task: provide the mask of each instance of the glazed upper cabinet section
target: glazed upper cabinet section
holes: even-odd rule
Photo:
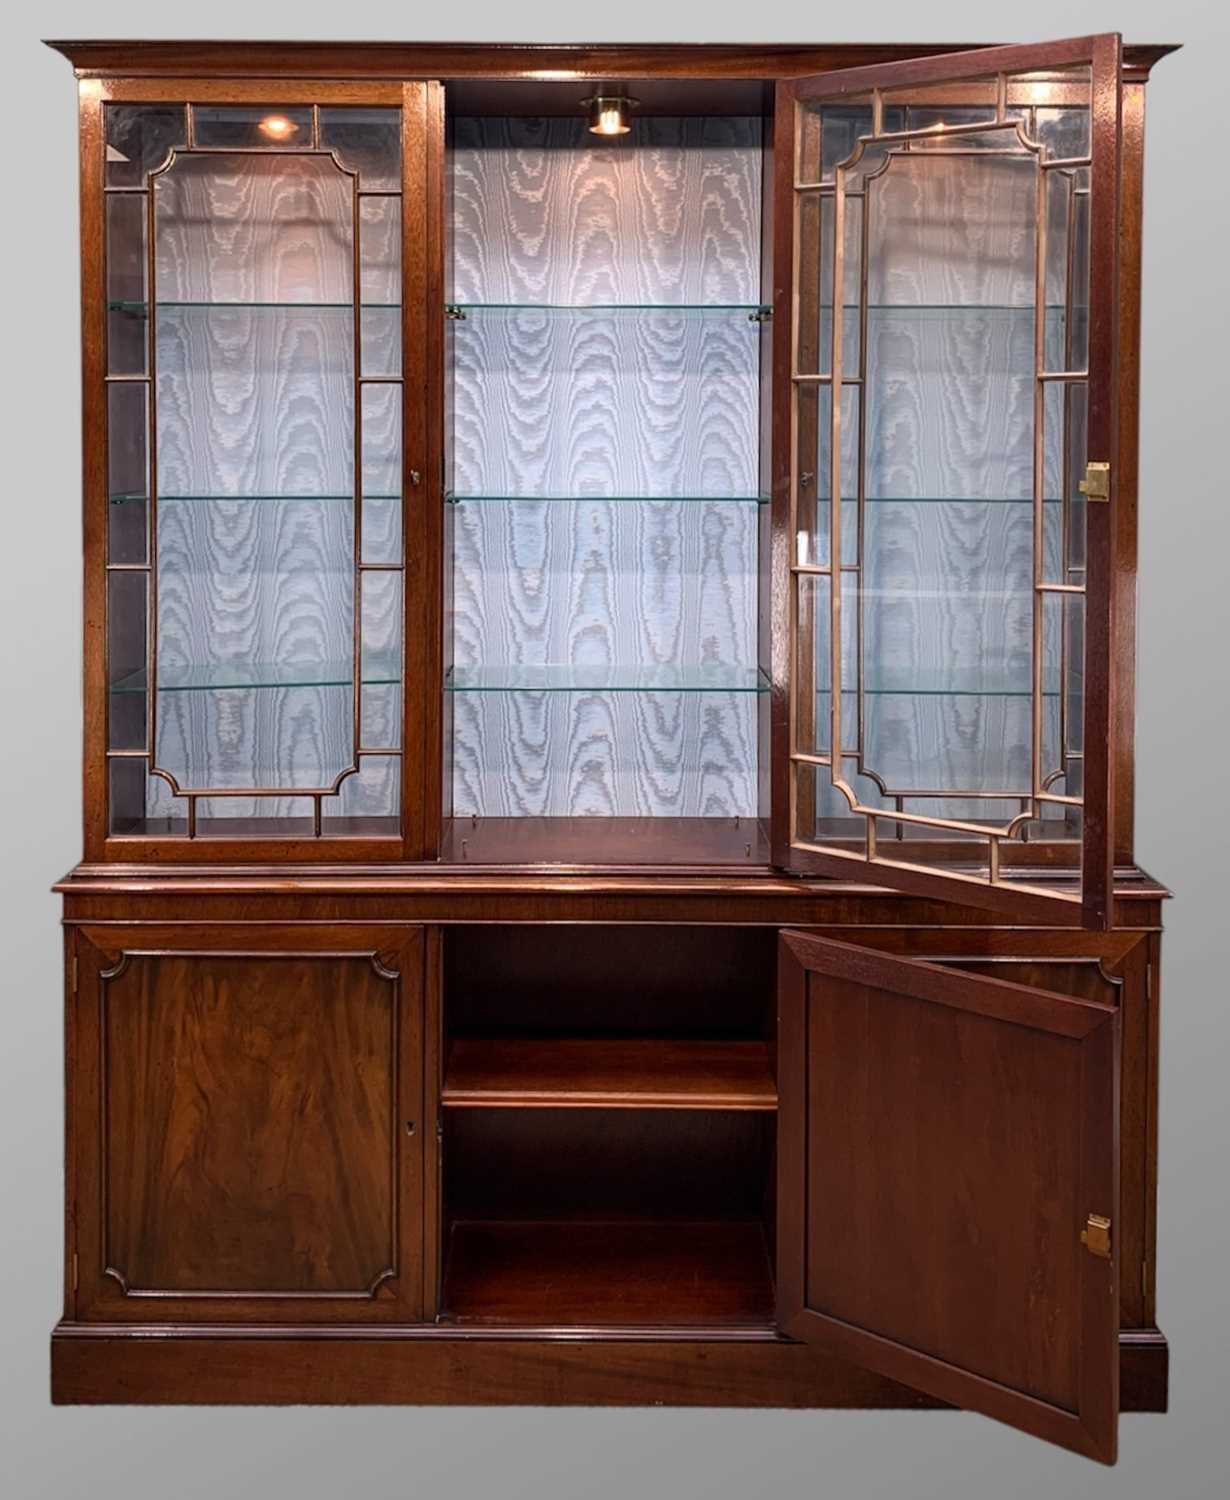
[[[105,102],[101,118],[102,210],[105,226],[105,539],[107,836],[191,840],[271,838],[311,843],[344,839],[401,849],[404,737],[403,373],[424,355],[406,342],[402,289],[403,195],[422,163],[404,160],[402,90],[396,104],[311,97],[220,103]]]
[[[820,76],[779,90],[776,393],[780,416],[775,462],[781,563],[789,568],[788,658],[779,659],[775,855],[798,870],[840,874],[873,867],[876,882],[1018,910],[1030,903],[1061,921],[1103,925],[1109,909],[1111,559],[1115,439],[1120,51],[1117,36],[992,50]],[[1065,894],[1043,893],[1013,869],[1037,862],[1037,842],[1081,878]]]

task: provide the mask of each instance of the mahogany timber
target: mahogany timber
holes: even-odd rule
[[[763,1227],[758,1221],[674,1222],[460,1222],[452,1226],[444,1284],[442,1318],[460,1324],[487,1322],[539,1328],[641,1326],[752,1326],[770,1330],[774,1322],[773,1278]]]
[[[768,1046],[765,1042],[652,1039],[461,1039],[450,1043],[441,1099],[445,1107],[582,1107],[746,1110],[775,1111],[778,1100]]]
[[[779,1320],[785,1332],[1106,1463],[1115,1462],[1118,1412],[1118,1248],[1112,1223],[1118,1211],[1118,1010],[1113,1004],[1074,998],[787,931],[780,938]],[[1079,1236],[1089,1214],[1111,1220],[1111,1252],[1105,1259],[1082,1246]]]
[[[927,44],[583,44],[234,41],[84,40],[51,40],[47,44],[69,59],[79,77],[215,77],[228,83],[247,78],[408,78],[530,77],[543,73],[567,73],[578,79],[663,78],[776,79],[971,50],[979,43]],[[1124,48],[1128,77],[1143,81],[1156,61],[1177,49],[1175,44],[1140,44]]]
[[[75,1279],[69,1297],[77,1317],[91,1320],[416,1321],[422,1318],[422,1032],[423,934],[420,928],[348,928],[342,931],[233,926],[162,933],[114,929],[78,942],[69,1017]]]
[[[52,1400],[61,1404],[397,1404],[584,1405],[783,1408],[935,1408],[944,1403],[816,1348],[762,1333],[734,1330],[722,1335],[675,1329],[595,1331],[585,1338],[572,1329],[555,1338],[527,1336],[526,1330],[367,1327],[295,1328],[108,1327],[61,1323],[53,1334],[51,1352]],[[1167,1353],[1165,1340],[1154,1329],[1120,1335],[1121,1394],[1124,1411],[1165,1411]]]

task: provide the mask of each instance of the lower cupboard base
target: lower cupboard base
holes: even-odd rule
[[[60,1323],[50,1344],[52,1400],[57,1404],[269,1404],[678,1406],[772,1408],[940,1408],[941,1403],[814,1348],[765,1333],[697,1335],[559,1333],[549,1337],[514,1331],[460,1333],[439,1327],[377,1330],[351,1327],[309,1328],[133,1327]],[[1121,1333],[1121,1410],[1165,1412],[1168,1382],[1168,1343],[1158,1330],[1134,1330]]]

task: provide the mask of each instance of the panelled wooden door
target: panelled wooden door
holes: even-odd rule
[[[975,1410],[1103,1462],[1115,1462],[1118,1408],[1118,1115],[1119,1019],[1116,1007],[790,931],[779,942],[778,1318],[781,1330],[957,1406]]]
[[[412,1322],[422,1317],[422,1023],[424,943],[421,927],[335,928],[85,928],[76,935],[77,979],[70,1020],[70,1240],[76,1256],[76,1317],[99,1321]]]
[[[775,119],[774,475],[773,860],[798,873],[872,877],[878,884],[1097,929],[1110,925],[1112,901],[1113,545],[1116,492],[1120,182],[1121,44],[1116,34],[844,70],[778,84]],[[1064,872],[1058,882],[1029,876],[1041,864]]]

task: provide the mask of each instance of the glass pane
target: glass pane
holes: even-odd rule
[[[189,789],[282,789],[328,787],[354,760],[354,329],[353,184],[327,157],[222,154],[180,158],[156,183],[158,465],[157,761]],[[197,830],[224,833],[254,818],[279,820],[287,835],[312,823],[313,805],[300,797],[202,799]],[[230,144],[257,119],[257,111],[217,112],[206,137]]]
[[[146,665],[147,649],[147,574],[133,571],[109,573],[107,599],[107,667],[109,687],[108,714],[108,750],[141,750],[146,747],[147,687]]]
[[[185,144],[185,111],[183,106],[109,104],[105,107],[106,161],[105,181],[108,188],[146,186],[146,173],[156,170],[165,164],[173,147]]]
[[[395,756],[362,756],[358,773],[346,778],[340,787],[338,796],[326,802],[322,833],[339,836],[385,833],[395,830],[400,806],[401,759]]]
[[[123,757],[108,760],[109,818],[110,833],[118,835],[150,832],[146,815],[146,777],[145,762],[142,758]],[[180,803],[180,821],[177,827],[168,824],[158,831],[167,833],[182,833],[186,831],[186,813]]]
[[[401,115],[398,109],[346,108],[321,108],[320,113],[321,146],[332,150],[341,166],[349,172],[359,174],[361,189],[398,192],[401,187]]]
[[[832,386],[803,384],[798,387],[796,399],[797,458],[796,462],[797,526],[795,563],[827,566],[830,558],[831,526],[830,498],[832,487]],[[841,451],[840,484],[843,500],[841,519],[841,560],[844,565],[856,562],[858,553],[859,415],[859,389],[843,384],[841,398],[840,447]]]
[[[310,106],[218,106],[197,104],[193,108],[194,129],[196,145],[203,148],[237,147],[247,149],[302,151],[311,147],[312,113]]]
[[[173,167],[155,180],[157,298],[161,308],[209,307],[217,304],[331,306],[346,311],[332,331],[343,335],[352,316],[354,294],[353,237],[353,192],[350,180],[326,159],[316,156],[207,155],[179,157]],[[303,347],[301,358],[313,351]]]
[[[143,563],[146,559],[147,505],[149,491],[148,470],[148,404],[147,385],[143,382],[116,382],[107,386],[108,537],[108,563]]]
[[[388,571],[367,572],[363,573],[361,630],[362,640],[362,671],[364,684],[382,685],[399,682],[401,673],[402,625],[402,578],[400,572]]]
[[[401,368],[401,199],[394,197],[366,197],[360,200],[360,234],[362,325],[362,370],[366,376],[399,375]]]
[[[108,194],[106,200],[106,256],[108,311],[107,330],[107,368],[110,375],[144,375],[147,369],[148,325],[144,315],[147,292],[147,194]]]

